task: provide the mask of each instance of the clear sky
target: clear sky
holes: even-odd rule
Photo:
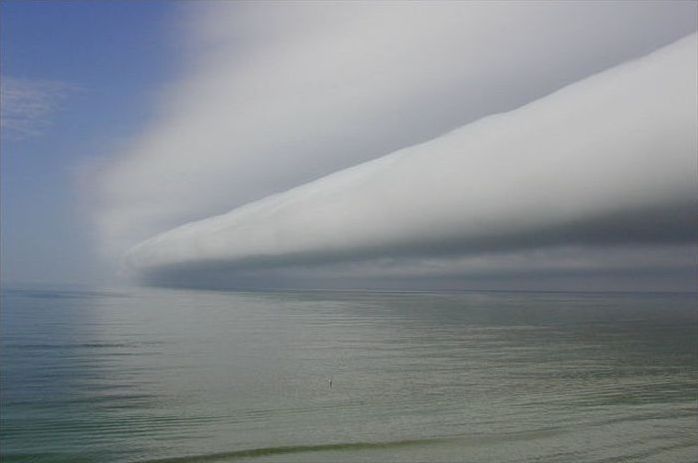
[[[175,54],[170,21],[173,2],[8,1],[0,2],[2,76],[5,101],[9,91],[18,86],[34,98],[22,98],[13,109],[9,102],[3,101],[4,116],[15,120],[17,126],[4,127],[2,133],[2,276],[6,282],[93,283],[103,278],[101,267],[95,258],[93,236],[82,191],[75,186],[80,180],[80,171],[86,163],[97,162],[116,146],[135,134],[149,117],[150,103],[166,80]],[[46,110],[33,110],[38,105]]]
[[[9,1],[0,2],[2,103],[2,280],[7,284],[68,283],[99,286],[125,280],[187,286],[264,287],[338,287],[695,290],[695,135],[695,83],[696,1],[441,2]]]

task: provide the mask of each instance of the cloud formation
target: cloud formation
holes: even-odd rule
[[[18,139],[38,136],[50,125],[51,117],[68,95],[76,90],[74,86],[59,82],[50,81],[19,79],[3,76],[0,80],[0,126],[3,131],[3,135]]]
[[[153,280],[176,280],[182,275],[207,274],[272,276],[281,267],[371,263],[373,269],[397,264],[400,268],[441,267],[445,274],[483,275],[493,269],[523,273],[531,271],[530,263],[521,267],[520,262],[547,255],[539,264],[540,271],[581,270],[626,271],[641,262],[655,271],[668,264],[675,271],[691,269],[683,255],[695,255],[695,216],[698,188],[696,177],[697,128],[696,99],[697,39],[695,33],[659,51],[591,77],[510,112],[484,118],[422,144],[418,144],[238,208],[229,213],[186,224],[147,240],[130,251],[128,263]],[[621,260],[620,268],[597,258],[605,253]],[[405,270],[394,269],[382,275],[398,275]]]
[[[186,222],[203,219],[396,150],[422,142],[487,115],[510,110],[555,91],[565,85],[669,43],[696,30],[695,4],[684,2],[487,2],[198,2],[182,4],[182,18],[186,18],[182,41],[187,57],[183,63],[180,81],[163,92],[158,118],[123,152],[117,153],[96,178],[96,220],[103,252],[114,260],[136,243]],[[353,204],[343,211],[336,207],[337,221],[356,213]],[[415,207],[429,209],[426,196]]]

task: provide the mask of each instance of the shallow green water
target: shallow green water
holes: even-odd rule
[[[698,450],[696,403],[698,388],[698,324],[695,295],[644,294],[502,293],[365,293],[351,292],[223,293],[176,290],[137,289],[119,292],[5,291],[2,302],[2,356],[0,438],[3,462],[122,462],[158,460],[176,462],[275,461],[316,461],[669,462],[696,461]]]

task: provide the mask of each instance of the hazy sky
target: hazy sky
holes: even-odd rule
[[[696,35],[696,24],[697,2],[348,2],[344,3],[160,2],[6,2],[2,3],[2,277],[9,283],[55,282],[104,283],[115,277],[162,284],[219,287],[296,287],[610,289],[695,290],[696,232]]]

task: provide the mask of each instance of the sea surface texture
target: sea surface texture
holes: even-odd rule
[[[695,294],[604,294],[497,292],[427,293],[319,292],[240,293],[145,289],[99,292],[6,289],[2,298],[1,405],[0,442],[3,462],[367,462],[698,462],[697,386],[698,382],[698,320]]]

